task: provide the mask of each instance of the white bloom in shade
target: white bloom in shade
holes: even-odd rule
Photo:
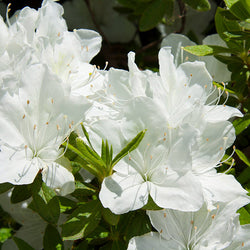
[[[175,65],[177,66],[184,62],[189,61],[193,61],[197,60],[206,62],[206,67],[209,72],[213,78],[214,81],[221,82],[225,82],[230,81],[231,77],[231,72],[227,69],[227,65],[219,61],[213,56],[207,56],[199,57],[192,54],[184,50],[183,47],[190,46],[195,46],[196,44],[187,37],[183,35],[179,34],[171,34],[164,38],[162,42],[161,47],[169,46],[172,47],[171,51],[175,58]],[[213,34],[215,35],[210,35],[203,39],[202,44],[207,45],[215,45],[219,46],[226,47],[226,43],[220,38],[218,34]]]
[[[240,245],[244,247],[244,241],[249,242],[249,237],[246,236],[247,228],[241,228],[238,217],[240,216],[236,212],[240,207],[245,205],[250,202],[249,197],[241,197],[228,203],[218,203],[216,208],[208,211],[205,205],[198,212],[183,212],[169,209],[165,209],[160,211],[147,211],[152,224],[159,233],[149,233],[140,237],[135,237],[131,239],[128,248],[129,250],[136,249],[178,249],[182,250],[191,249],[197,250],[204,249],[210,250],[211,249],[230,249],[230,245],[238,244],[240,239]],[[241,235],[241,238],[237,235]]]
[[[68,192],[72,192],[72,186],[66,183],[74,181],[73,175],[67,170],[55,162],[59,158],[63,155],[63,150],[60,149],[60,145],[65,141],[67,137],[77,124],[84,119],[84,116],[90,105],[88,101],[82,98],[71,97],[65,96],[61,83],[58,78],[51,74],[47,67],[41,64],[34,64],[26,69],[23,73],[20,82],[19,94],[12,96],[7,92],[2,95],[0,101],[0,143],[1,147],[0,158],[2,163],[0,169],[1,173],[0,182],[9,182],[16,185],[32,183],[38,171],[42,171],[44,181],[50,186],[54,188],[61,188],[64,184],[69,188]],[[63,194],[68,193],[64,188]]]
[[[173,138],[173,142],[166,152],[166,147],[157,142],[154,145],[152,138],[144,138],[142,143],[139,148],[129,154],[124,161],[119,162],[114,168],[116,172],[112,175],[104,179],[99,196],[104,207],[108,207],[113,213],[120,214],[125,213],[129,211],[138,209],[147,204],[149,194],[158,206],[176,209],[183,211],[194,211],[199,209],[203,203],[203,196],[199,182],[197,182],[191,172],[191,159],[189,150],[190,145],[193,141],[194,131],[190,128],[185,128],[180,133],[176,133],[179,137]],[[164,142],[164,137],[161,141]]]

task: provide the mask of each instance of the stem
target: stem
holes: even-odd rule
[[[175,32],[177,33],[181,33],[183,32],[185,28],[186,18],[186,14],[187,10],[185,4],[185,2],[184,4],[181,0],[177,0],[178,5],[179,7],[181,22],[181,26],[179,30]]]
[[[91,16],[91,18],[93,22],[96,27],[97,30],[103,38],[103,39],[108,45],[110,44],[107,38],[100,27],[97,21],[96,20],[95,15],[91,7],[90,2],[89,0],[84,0],[86,4],[88,9]]]

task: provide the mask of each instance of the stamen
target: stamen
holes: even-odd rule
[[[29,99],[28,101],[27,99],[27,105],[31,104],[30,103]]]
[[[6,17],[6,21],[9,27],[11,26],[9,19],[9,13],[11,10],[10,5],[11,7],[11,3],[10,2],[7,6]]]
[[[232,159],[232,162],[229,168],[224,172],[225,174],[229,172],[233,166],[235,161],[236,160]]]
[[[25,113],[22,118],[24,119],[25,117]]]

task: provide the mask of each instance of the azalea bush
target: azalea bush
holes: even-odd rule
[[[65,17],[71,17],[69,27],[65,23],[63,6],[52,0],[44,0],[37,10],[28,6],[12,14],[11,5],[7,5],[6,19],[0,18],[0,191],[1,219],[0,240],[2,249],[189,249],[250,249],[250,199],[248,194],[250,187],[249,129],[250,119],[249,110],[250,66],[249,53],[250,7],[247,1],[241,0],[227,1],[220,7],[209,1],[135,0],[104,1],[99,5],[98,1],[64,1]],[[200,13],[201,17],[208,11],[215,22],[216,33],[205,37],[193,26],[188,13]],[[84,21],[85,29],[68,28],[81,17]],[[129,51],[126,59],[115,52],[122,49]]]

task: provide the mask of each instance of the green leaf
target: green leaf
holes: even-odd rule
[[[191,7],[199,11],[206,11],[210,10],[211,7],[210,4],[208,0],[182,0]]]
[[[162,210],[162,208],[157,205],[153,200],[151,196],[150,195],[148,201],[146,205],[142,207],[142,209],[147,210]]]
[[[198,56],[206,56],[213,55],[221,53],[229,53],[233,52],[229,49],[228,48],[214,45],[198,45],[194,46],[189,46],[182,48],[188,52]]]
[[[13,190],[11,196],[11,201],[12,203],[16,203],[26,200],[32,196],[32,193],[29,187],[29,185],[16,185]]]
[[[77,181],[75,183],[75,190],[71,195],[80,200],[81,200],[82,197],[87,196],[91,196],[95,194],[96,194],[96,189],[93,185],[86,183],[84,183]]]
[[[140,132],[119,152],[112,161],[112,167],[114,166],[124,157],[130,152],[131,152],[137,148],[142,140],[146,132],[146,130],[144,130]]]
[[[227,44],[230,49],[234,50],[235,55],[236,54],[243,51],[244,50],[243,43],[242,41],[234,40],[230,39],[226,34],[225,36],[225,32],[234,32],[241,31],[241,28],[238,21],[234,19],[234,17],[230,12],[229,10],[225,10],[219,7],[218,6],[215,16],[215,23],[217,32],[220,36]]]
[[[240,213],[239,220],[240,220],[240,224],[242,225],[246,224],[250,224],[250,214],[245,207],[240,208],[237,212],[238,213]]]
[[[15,242],[18,247],[19,250],[36,250],[30,246],[30,245],[23,240],[19,238],[15,237],[13,237],[14,242]]]
[[[105,228],[101,226],[99,226],[85,238],[88,243],[88,245],[99,245],[104,243],[108,241],[109,239],[110,231]]]
[[[237,119],[233,121],[233,124],[235,128],[236,134],[237,135],[238,135],[246,129],[250,124],[250,114],[246,114],[244,117],[240,118]]]
[[[120,220],[117,226],[117,231],[122,235],[123,235],[124,240],[128,242],[131,237],[135,236],[139,236],[151,231],[151,224],[149,218],[146,214],[146,211],[141,210],[137,210],[137,211],[130,212],[121,216]]]
[[[247,167],[247,168],[243,170],[237,178],[238,181],[242,184],[243,184],[247,183],[250,179],[250,168]]]
[[[69,211],[70,210],[75,208],[76,207],[76,203],[77,202],[73,201],[72,200],[62,196],[58,196],[59,201],[60,205],[60,213],[64,213]]]
[[[244,153],[238,149],[235,150],[236,153],[243,162],[249,167],[250,167],[250,162]]]
[[[111,209],[105,208],[103,208],[102,211],[102,215],[105,221],[109,223],[109,224],[114,226],[118,224],[120,217],[120,215],[113,214],[110,210]]]
[[[7,239],[11,237],[12,233],[10,232],[12,232],[12,228],[2,228],[4,227],[0,228],[0,242],[2,243],[7,240]]]
[[[46,228],[44,236],[43,241],[44,250],[62,250],[64,249],[64,245],[60,235],[56,228],[50,224],[48,224]]]
[[[66,213],[70,210],[75,208],[76,206],[76,202],[63,196],[58,196],[59,201],[60,205],[60,213],[65,213],[66,211]]]
[[[56,197],[56,193],[55,192],[52,188],[48,187],[43,181],[41,188],[39,192],[39,195],[43,198],[46,203],[48,203],[55,195]]]
[[[93,150],[95,149],[93,148],[89,138],[89,135],[83,124],[84,123],[81,123],[81,127],[86,138],[88,142],[92,149]]]
[[[87,236],[90,233],[97,227],[101,219],[101,212],[102,206],[99,200],[94,200],[79,206],[71,215],[64,225],[62,225],[62,233],[63,239],[68,240],[75,240],[80,239]]]
[[[80,151],[75,147],[72,145],[68,144],[67,146],[69,151],[70,150],[79,156],[77,157],[81,159],[79,162],[79,159],[76,158],[75,161],[81,163],[81,167],[82,167],[94,175],[98,177],[99,177],[99,173],[98,169],[93,166],[89,164],[88,163],[86,156]],[[66,147],[66,143],[62,143],[64,144],[62,145]]]
[[[59,218],[60,214],[60,207],[58,198],[56,196],[51,199],[47,204],[41,196],[37,194],[34,194],[33,197],[33,201],[31,202],[31,206],[29,206],[30,208],[34,210],[46,221],[53,224],[56,224]]]
[[[168,5],[169,1],[167,0],[155,0],[147,6],[142,15],[139,22],[139,27],[140,31],[146,31],[151,29],[155,27],[162,19],[167,10]]]
[[[137,1],[135,0],[117,0],[120,4],[128,8],[134,9],[137,3]]]
[[[89,163],[94,165],[101,166],[105,165],[100,156],[88,146],[84,143],[84,141],[79,138],[77,138],[76,141],[77,147],[78,149],[82,154],[85,160]]]
[[[250,18],[250,4],[249,0],[225,0],[225,2],[227,6],[233,14],[239,18],[241,20],[245,20]]]
[[[0,194],[1,194],[7,191],[13,187],[14,186],[10,183],[6,183],[8,182],[4,183],[1,183],[0,186]]]

